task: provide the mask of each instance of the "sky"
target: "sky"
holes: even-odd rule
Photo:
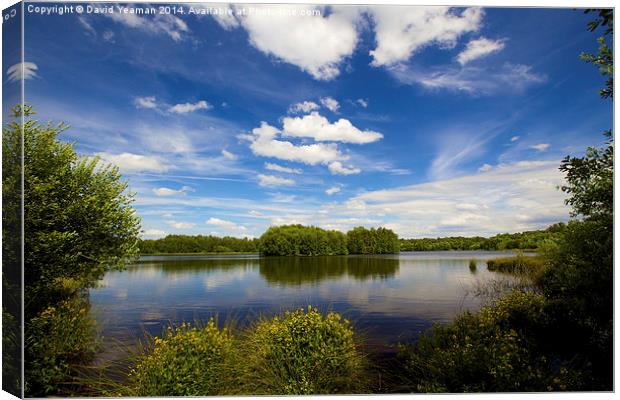
[[[463,8],[403,6],[335,6],[194,4],[176,5],[176,14],[139,15],[130,13],[132,7],[147,9],[150,5],[138,2],[121,13],[116,3],[96,4],[101,9],[74,13],[42,15],[34,9],[25,16],[25,67],[4,70],[3,87],[6,92],[25,79],[26,101],[34,106],[39,120],[65,121],[72,127],[59,138],[74,142],[77,153],[117,165],[130,186],[146,239],[173,234],[204,234],[258,237],[271,225],[298,223],[345,231],[356,226],[391,228],[402,237],[475,236],[538,229],[569,219],[559,166],[564,155],[582,155],[586,147],[603,144],[603,131],[612,127],[612,102],[601,100],[597,92],[605,83],[595,67],[579,59],[581,51],[597,52],[596,34],[585,29],[591,17],[579,10],[555,8]],[[18,55],[5,51],[5,66],[20,63]]]

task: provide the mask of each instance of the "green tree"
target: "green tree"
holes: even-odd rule
[[[67,378],[61,365],[72,360],[62,359],[72,351],[66,348],[66,343],[79,343],[76,353],[87,354],[83,349],[85,343],[92,341],[92,329],[69,330],[53,325],[75,320],[65,314],[75,312],[74,318],[88,318],[83,311],[88,308],[86,292],[107,270],[124,267],[128,260],[137,255],[137,244],[140,227],[139,220],[131,206],[133,195],[127,191],[127,183],[123,181],[117,167],[101,164],[97,158],[85,158],[77,156],[72,143],[61,142],[57,136],[70,127],[64,124],[41,123],[33,118],[34,113],[31,106],[26,105],[13,108],[14,116],[21,119],[8,123],[3,132],[3,145],[4,157],[13,158],[20,152],[23,132],[24,172],[24,251],[25,303],[26,377],[26,396],[37,396],[52,393],[59,383]],[[53,333],[63,330],[63,335],[82,335],[79,337],[59,337]],[[81,302],[81,306],[63,307],[69,301]],[[37,352],[44,340],[46,352]],[[54,354],[55,349],[63,347],[62,353]],[[50,366],[49,359],[55,362]]]

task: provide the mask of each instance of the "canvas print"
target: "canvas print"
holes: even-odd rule
[[[19,397],[126,397],[509,392],[613,391],[613,91],[613,9],[394,5],[193,3],[25,2],[7,6],[3,12],[2,119],[3,390]]]

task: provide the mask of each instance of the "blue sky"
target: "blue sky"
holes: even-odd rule
[[[601,100],[596,92],[604,83],[596,68],[579,60],[580,51],[596,51],[596,34],[585,30],[591,16],[571,9],[404,7],[340,7],[211,5],[186,4],[182,15],[142,15],[114,13],[49,15],[26,13],[26,100],[34,106],[41,120],[64,120],[73,127],[61,137],[75,142],[78,153],[118,165],[136,195],[135,205],[142,220],[145,238],[177,233],[258,236],[270,225],[301,223],[345,231],[357,225],[390,227],[403,237],[492,234],[542,228],[569,217],[558,187],[563,181],[557,165],[566,154],[580,155],[588,145],[600,145],[603,131],[612,127],[612,103]],[[232,10],[232,16],[188,15],[189,7]],[[3,86],[16,85],[16,76],[5,71]]]

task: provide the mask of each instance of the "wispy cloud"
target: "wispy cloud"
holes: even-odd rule
[[[477,59],[481,58],[500,51],[505,47],[505,40],[501,39],[497,40],[492,40],[481,36],[480,38],[472,40],[468,42],[465,49],[457,55],[456,59],[462,66]]]
[[[158,107],[157,101],[155,96],[146,96],[142,97],[138,97],[134,98],[134,103],[136,107],[137,108],[154,109]]]
[[[292,174],[300,174],[303,172],[299,169],[286,167],[273,163],[265,163],[264,166],[267,170]]]
[[[475,95],[489,95],[508,90],[519,92],[532,85],[544,83],[547,79],[546,75],[533,72],[531,66],[519,64],[506,63],[497,68],[489,67],[471,66],[467,65],[459,68],[452,66],[446,66],[434,67],[430,69],[401,64],[392,67],[388,70],[398,80],[406,84],[417,84],[431,90],[446,90],[459,91]]]
[[[549,143],[538,143],[540,144],[535,144],[530,146],[530,148],[536,150],[541,151],[545,151],[549,149],[550,145]]]
[[[259,185],[264,187],[285,186],[291,186],[295,184],[295,180],[288,178],[284,178],[272,175],[258,174],[259,181]]]
[[[7,69],[6,73],[8,77],[8,82],[12,83],[15,82],[32,79],[39,76],[37,74],[38,67],[35,63],[31,62],[24,62],[22,63],[18,63],[11,66]]]
[[[332,112],[337,113],[340,107],[339,102],[335,99],[331,97],[327,96],[329,97],[324,97],[320,99],[321,104],[326,108]]]
[[[143,155],[125,152],[124,153],[114,154],[106,152],[99,152],[94,155],[98,156],[103,164],[112,164],[118,166],[121,171],[129,173],[136,172],[165,172],[172,168],[165,160],[160,157],[156,156]]]
[[[186,23],[181,18],[168,14],[158,14],[151,18],[146,16],[128,13],[124,13],[114,12],[115,13],[103,14],[113,20],[130,28],[138,29],[151,34],[161,34],[169,36],[173,41],[178,42],[186,38],[190,31]]]

